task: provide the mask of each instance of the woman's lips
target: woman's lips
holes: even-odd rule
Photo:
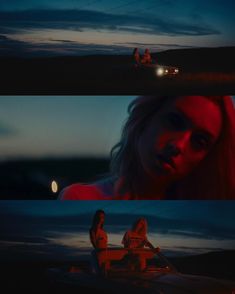
[[[158,166],[169,168],[176,169],[176,167],[173,159],[172,158],[172,157],[162,154],[158,154],[156,157]]]

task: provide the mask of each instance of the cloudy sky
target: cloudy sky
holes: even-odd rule
[[[62,260],[69,258],[73,259],[80,255],[90,252],[91,248],[88,233],[94,212],[98,209],[103,209],[106,213],[105,229],[108,234],[109,246],[120,246],[122,237],[125,232],[138,217],[145,217],[148,222],[148,231],[149,240],[154,244],[161,247],[163,252],[168,255],[184,255],[199,254],[207,252],[235,249],[235,218],[234,213],[235,201],[108,201],[70,201],[66,202],[54,201],[0,201],[0,259],[8,260],[31,259],[29,260],[56,259]]]
[[[106,0],[22,0],[1,0],[0,5],[0,55],[7,55],[34,56],[66,54],[67,55],[101,54],[130,54],[133,47],[148,47],[155,51],[177,48],[230,46],[235,45],[233,29],[235,25],[234,12],[235,4],[233,0],[155,0],[118,0],[114,2]]]

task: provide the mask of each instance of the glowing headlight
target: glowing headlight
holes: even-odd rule
[[[168,73],[168,70],[166,68],[165,73]]]
[[[176,74],[177,73],[180,71],[177,69],[174,70]]]
[[[159,67],[156,71],[156,73],[158,76],[162,76],[164,73],[164,69],[160,67],[160,69]]]
[[[57,193],[58,191],[58,183],[57,182],[53,180],[51,183],[51,189],[53,193]]]

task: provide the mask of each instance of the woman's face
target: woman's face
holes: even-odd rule
[[[105,216],[105,214],[103,213],[99,213],[99,224],[102,224],[100,225],[104,224]]]
[[[191,172],[206,156],[220,135],[222,124],[222,116],[219,106],[212,101],[202,96],[186,96],[182,97],[178,97],[167,100],[163,107],[152,117],[139,138],[138,145],[138,153],[142,167],[147,175],[156,180],[162,178],[170,181],[179,180]]]

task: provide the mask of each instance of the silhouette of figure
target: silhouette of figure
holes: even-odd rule
[[[111,167],[110,176],[89,185],[75,184],[64,189],[60,196],[63,199],[80,200],[145,199],[235,199],[235,112],[231,96],[197,96],[146,96],[136,98],[129,106],[129,116],[123,129],[120,141],[114,146],[111,152]]]
[[[141,58],[138,50],[138,48],[134,48],[133,52],[134,64],[135,67],[137,67],[142,63],[140,62]]]
[[[92,244],[95,249],[106,249],[107,247],[107,242],[108,240],[107,235],[103,228],[105,218],[105,214],[103,210],[97,210],[93,218],[92,226],[91,227],[89,232],[90,234],[90,240]]]
[[[152,62],[151,53],[150,55],[150,50],[149,49],[145,49],[145,50],[142,60],[141,58],[141,63],[144,64],[151,64]]]
[[[139,218],[133,225],[131,230],[127,231],[124,235],[122,242],[122,243],[124,246],[124,248],[133,249],[142,248],[147,247],[155,251],[159,252],[160,250],[158,247],[156,248],[148,241],[147,236],[147,223],[146,219],[142,218]]]

